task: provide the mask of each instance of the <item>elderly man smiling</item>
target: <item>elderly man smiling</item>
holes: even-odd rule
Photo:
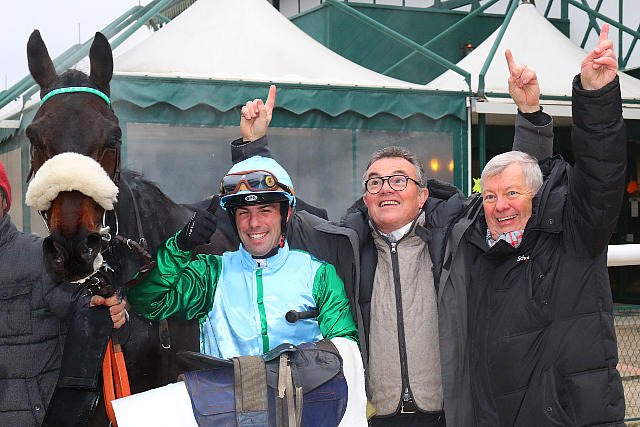
[[[462,427],[474,425],[467,354],[467,282],[452,284],[440,275],[446,233],[455,219],[464,214],[469,202],[453,185],[435,180],[427,180],[417,157],[403,147],[387,147],[373,154],[363,177],[363,197],[347,211],[342,224],[358,233],[360,249],[360,281],[354,291],[363,358],[367,363],[368,395],[378,414],[370,421],[373,427],[443,426],[447,424]],[[534,73],[523,71],[520,86],[514,89],[512,96],[520,111],[516,123],[514,147],[542,158],[548,157],[552,150],[552,125],[538,105],[538,86]],[[465,270],[459,270],[455,274],[465,274]]]
[[[616,62],[606,24],[602,30],[598,46],[583,60],[581,73],[573,80],[573,150],[576,165],[571,166],[559,157],[550,158],[538,165],[537,161],[524,153],[510,152],[494,157],[482,172],[482,209],[478,200],[451,230],[449,243],[456,242],[455,236],[464,236],[458,245],[448,245],[442,276],[459,285],[466,283],[469,290],[469,355],[475,423],[479,426],[544,426],[623,425],[625,407],[621,380],[616,368],[618,358],[612,311],[612,302],[606,265],[607,244],[616,224],[622,198],[626,161],[626,142]]]

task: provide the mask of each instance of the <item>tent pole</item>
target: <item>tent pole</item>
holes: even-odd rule
[[[473,186],[472,181],[472,131],[471,133],[472,126],[472,103],[471,98],[467,97],[468,110],[467,119],[467,159],[466,179],[467,183],[466,194],[471,196]]]
[[[588,38],[592,29],[595,29],[598,34],[600,33],[600,28],[597,23],[593,16],[589,15],[588,17],[589,21],[585,34],[581,43],[580,47],[584,49],[588,40]],[[603,0],[599,0],[595,10],[599,11]],[[582,0],[582,3],[586,6],[590,6],[586,2],[586,0]]]
[[[485,76],[490,65],[493,60],[495,53],[497,49],[500,44],[505,32],[516,9],[519,5],[519,1],[513,1],[510,6],[500,30],[492,47],[479,74],[478,87],[478,96],[484,96],[485,82]]]
[[[623,45],[623,32],[619,30],[618,33],[619,45],[618,56],[618,64],[620,69],[622,69],[623,65],[622,66],[623,57],[622,59]],[[622,26],[623,23],[623,0],[619,0],[619,21]]]
[[[30,74],[22,79],[6,91],[0,92],[0,109],[36,84]],[[67,64],[69,58],[76,52],[84,46],[88,49],[89,44],[94,39],[90,39],[84,43],[70,47],[53,61],[57,70],[65,69],[69,67]],[[140,7],[136,6],[131,8],[106,27],[101,31],[103,34],[111,30],[116,25],[125,19],[136,10]],[[29,96],[35,92],[36,91],[31,91]],[[105,36],[109,37],[106,33]]]
[[[627,54],[624,58],[623,63],[622,61],[621,69],[624,69],[632,53],[639,38],[639,37],[635,36],[634,37],[628,49]],[[640,25],[639,25],[637,30],[635,31],[640,32]],[[622,52],[620,52],[621,56]]]
[[[430,50],[426,49],[412,40],[373,19],[349,6],[344,3],[337,0],[326,0],[326,3],[336,7],[359,20],[406,46],[416,51],[420,54],[455,72],[464,77],[471,92],[471,77],[470,73]]]
[[[427,48],[436,42],[447,36],[452,32],[465,25],[473,18],[500,0],[492,0],[479,8],[472,11],[459,21],[427,42],[421,45],[422,47]],[[418,53],[419,52],[413,51],[382,72],[383,75],[388,75]]]
[[[352,166],[353,172],[353,200],[357,200],[359,198],[358,193],[358,183],[357,158],[357,138],[356,129],[352,129],[352,160],[353,168]]]
[[[484,113],[478,113],[478,119],[479,141],[479,154],[478,152],[479,169],[480,175],[486,163],[486,118]]]
[[[610,18],[579,3],[574,0],[565,0],[570,4],[586,12],[590,15],[592,15],[615,27],[620,30],[625,32],[636,38],[640,38],[640,32],[632,30],[631,28],[627,27],[616,21]]]

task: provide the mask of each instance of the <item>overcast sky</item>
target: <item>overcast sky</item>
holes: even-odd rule
[[[39,29],[53,59],[79,40],[83,42],[92,37],[95,32],[103,28],[132,7],[141,4],[148,4],[150,0],[20,0],[0,0],[0,15],[3,19],[0,28],[0,91],[11,86],[27,74],[26,45],[30,33],[35,29]],[[638,4],[640,0],[627,0],[624,4],[624,24],[636,30],[640,19]],[[572,20],[572,39],[580,44],[586,23],[583,13],[574,7],[570,7],[570,16]],[[608,0],[603,6],[602,11],[613,19],[617,18],[617,9],[618,1]],[[640,66],[640,45],[630,62],[629,66]],[[495,12],[501,12],[507,0],[504,0],[491,9]],[[537,0],[538,10],[544,11],[548,0]],[[555,1],[552,11],[552,16],[559,16],[559,1]],[[617,50],[617,31],[612,29],[611,34]],[[294,0],[280,0],[283,7],[288,3],[298,3]],[[588,48],[598,39],[593,32]],[[308,8],[319,0],[306,0]],[[422,5],[429,0],[411,0],[415,3]],[[589,0],[589,4],[595,6],[597,0]],[[625,46],[629,45],[631,38],[627,36]],[[393,0],[386,0],[387,4],[393,4]],[[359,0],[366,3],[373,0]],[[385,0],[378,0],[379,3],[385,3]]]
[[[79,40],[85,41],[132,7],[139,4],[146,5],[150,0],[108,0],[104,1],[88,0],[0,0],[0,13],[2,21],[0,31],[0,90],[5,90],[5,81],[9,88],[28,73],[26,54],[26,45],[29,36],[34,29],[39,29],[53,59]]]

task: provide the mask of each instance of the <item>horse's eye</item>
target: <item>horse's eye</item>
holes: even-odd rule
[[[121,138],[120,134],[116,134],[114,133],[108,137],[107,146],[110,148],[116,148],[121,142]]]

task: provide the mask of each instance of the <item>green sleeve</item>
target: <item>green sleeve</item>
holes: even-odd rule
[[[319,310],[318,320],[319,326],[324,338],[329,339],[336,337],[343,337],[348,338],[358,343],[358,335],[357,328],[352,316],[348,299],[345,292],[343,283],[332,264],[327,263],[323,263],[318,269],[315,275],[312,295],[316,302]]]
[[[167,240],[164,245],[159,248],[156,258],[158,265],[153,269],[145,280],[127,291],[127,300],[137,313],[151,320],[160,320],[175,314],[186,319],[201,318],[208,314],[213,306],[215,288],[222,269],[222,258],[214,255],[199,255],[193,260],[191,252],[182,250],[176,245],[175,236]]]

